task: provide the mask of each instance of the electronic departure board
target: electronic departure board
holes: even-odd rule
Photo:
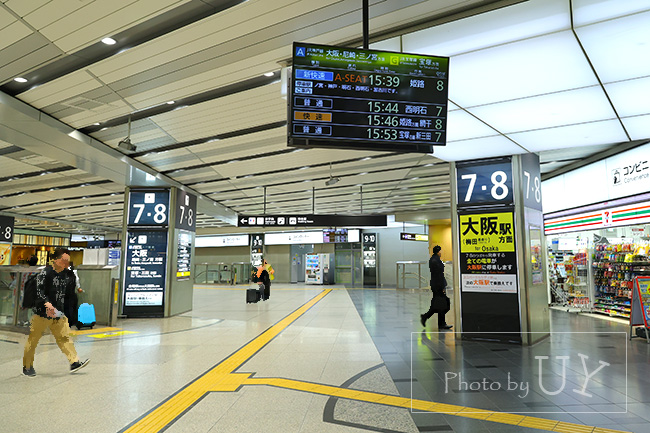
[[[434,146],[446,145],[446,137],[449,58],[363,49],[357,49],[300,43],[294,43],[292,78],[290,88],[288,142],[289,146],[308,147],[328,147],[432,153]]]

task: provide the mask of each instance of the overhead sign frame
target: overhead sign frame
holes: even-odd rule
[[[293,46],[292,73],[289,92],[288,117],[288,145],[299,147],[327,147],[404,152],[432,153],[434,147],[446,145],[449,63],[448,57],[365,49],[360,49],[295,42]]]

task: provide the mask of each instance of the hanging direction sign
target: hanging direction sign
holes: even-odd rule
[[[256,216],[246,215],[238,215],[238,227],[342,227],[371,226],[387,226],[387,217],[384,215],[366,215],[362,216],[338,215],[297,215],[260,215]]]

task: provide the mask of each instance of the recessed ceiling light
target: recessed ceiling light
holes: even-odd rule
[[[363,157],[365,158],[361,158],[360,161],[364,161],[372,159],[372,157]]]
[[[176,102],[174,101],[168,101],[167,103],[168,105],[172,105]]]
[[[15,80],[14,81],[21,83],[26,83],[28,80],[22,77],[17,77],[13,79]]]
[[[265,75],[263,76],[270,77],[274,76],[274,72],[268,72],[264,74]]]
[[[94,123],[94,126],[99,126],[100,124],[101,123],[98,122]]]
[[[368,172],[363,172],[358,174],[360,175],[361,176],[368,174]]]
[[[112,39],[114,38],[106,37],[101,40],[101,42],[107,45],[112,45],[116,44],[116,40]]]

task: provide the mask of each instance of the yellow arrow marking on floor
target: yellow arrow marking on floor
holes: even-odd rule
[[[86,330],[70,331],[70,335],[76,336],[101,333],[113,331],[118,331],[122,329],[123,328],[109,327],[104,327],[102,328],[98,328]]]
[[[232,373],[281,332],[329,293],[332,289],[327,289],[322,292],[248,343],[210,370],[172,396],[163,403],[142,417],[133,424],[122,431],[130,433],[157,432],[163,429],[180,416],[208,392],[215,391],[235,391],[250,377],[250,373]]]
[[[434,413],[445,414],[468,418],[472,418],[504,424],[508,424],[555,432],[574,433],[627,433],[620,430],[613,430],[534,417],[493,411],[414,399],[397,396],[313,383],[281,378],[261,378],[253,377],[244,380],[244,385],[265,385],[294,390],[377,404],[406,408]]]
[[[102,339],[103,338],[108,338],[117,336],[131,334],[135,334],[139,332],[133,331],[118,331],[116,332],[111,332],[98,334],[86,335],[89,337]]]
[[[265,385],[366,402],[418,410],[427,412],[451,415],[562,433],[630,433],[618,430],[613,430],[526,416],[413,399],[397,396],[282,378],[267,378],[251,377],[252,373],[235,373],[236,370],[310,308],[333,290],[328,288],[264,332],[149,412],[124,429],[119,433],[152,433],[161,431],[181,416],[208,392],[233,392],[246,385]]]

